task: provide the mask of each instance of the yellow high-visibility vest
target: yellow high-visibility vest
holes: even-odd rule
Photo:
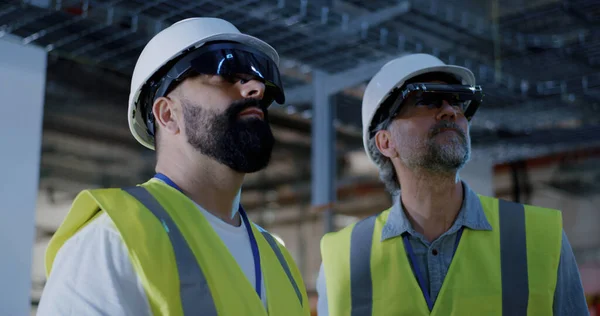
[[[189,315],[232,316],[246,315],[259,316],[306,316],[310,315],[310,307],[304,283],[295,263],[286,249],[267,232],[259,230],[254,224],[250,225],[258,246],[267,302],[267,309],[223,242],[193,202],[178,190],[156,179],[152,179],[140,186],[126,189],[103,189],[82,191],[76,198],[66,218],[51,240],[47,249],[45,261],[47,275],[51,273],[54,260],[58,251],[68,239],[102,212],[108,214],[121,234],[133,266],[143,285],[153,315]]]
[[[401,236],[381,241],[382,230],[387,220],[390,209],[349,226],[337,232],[327,234],[322,238],[321,245],[330,316],[408,315],[413,316],[427,315],[446,316],[479,315],[552,315],[562,237],[562,217],[560,211],[509,202],[479,195],[484,213],[492,227],[492,231],[484,231],[465,229],[434,306],[430,311],[410,265]]]

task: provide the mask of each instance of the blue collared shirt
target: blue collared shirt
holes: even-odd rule
[[[397,197],[383,229],[381,240],[397,237],[408,232],[410,242],[420,269],[422,272],[432,300],[435,302],[452,260],[457,233],[461,227],[474,230],[493,230],[485,215],[478,196],[463,181],[463,187],[465,193],[461,209],[452,227],[433,242],[429,243],[424,236],[414,230],[402,208],[402,204]],[[589,315],[578,267],[571,247],[566,235],[563,230],[561,250],[553,308],[555,316],[570,316]]]

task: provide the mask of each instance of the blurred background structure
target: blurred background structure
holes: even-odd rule
[[[279,52],[288,104],[271,106],[270,115],[277,142],[272,162],[266,170],[248,176],[243,188],[242,202],[252,219],[281,238],[302,270],[314,310],[316,305],[315,282],[320,262],[319,241],[325,231],[335,230],[389,207],[390,199],[363,150],[361,138],[361,99],[366,83],[386,61],[406,53],[423,52],[436,55],[444,61],[472,69],[487,95],[471,126],[473,158],[461,174],[478,193],[563,210],[564,227],[575,251],[591,307],[600,300],[600,93],[600,0],[233,0],[0,0],[0,112],[4,124],[0,124],[0,172],[26,178],[12,187],[6,177],[0,186],[0,198],[8,202],[0,206],[0,252],[20,258],[19,271],[0,272],[0,293],[30,301],[33,315],[44,284],[43,254],[48,241],[70,207],[70,202],[81,189],[96,187],[119,187],[144,182],[154,174],[154,153],[138,145],[127,129],[126,112],[130,77],[138,55],[151,36],[176,21],[193,16],[212,16],[229,20],[241,30],[269,42]],[[27,288],[12,291],[4,278],[5,274],[21,281],[27,276]]]

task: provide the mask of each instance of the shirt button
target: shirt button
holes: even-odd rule
[[[432,251],[432,255],[437,256],[438,252],[436,249],[433,249]]]

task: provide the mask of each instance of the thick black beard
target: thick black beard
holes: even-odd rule
[[[252,173],[265,168],[270,160],[275,141],[269,123],[267,109],[254,99],[246,99],[232,103],[226,111],[221,113],[204,109],[187,103],[182,104],[187,136],[189,144],[195,148],[201,153],[210,157],[236,171],[242,173]],[[238,114],[250,107],[256,107],[264,111],[264,121],[256,118],[239,119]]]

